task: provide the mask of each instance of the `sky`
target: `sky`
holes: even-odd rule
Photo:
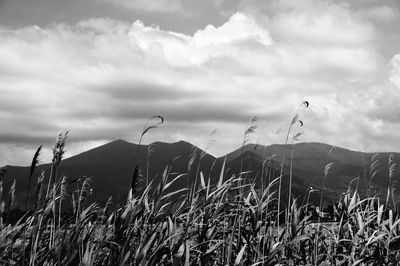
[[[221,156],[241,146],[250,118],[257,116],[257,131],[249,136],[249,142],[264,144],[283,143],[292,117],[297,113],[305,126],[295,123],[290,134],[303,133],[297,142],[322,142],[346,148],[371,152],[384,151],[400,151],[400,33],[400,0],[390,0],[142,0],[0,0],[0,165],[29,165],[37,146],[44,145],[41,162],[50,160],[52,145],[58,132],[70,131],[66,156],[70,156],[117,139],[123,139],[137,144],[144,125],[149,117],[159,114],[165,118],[165,123],[144,136],[143,143],[158,141],[173,142],[185,139],[216,156]],[[308,109],[301,105],[304,100],[310,103]]]

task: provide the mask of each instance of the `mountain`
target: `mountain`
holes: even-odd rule
[[[93,190],[92,200],[104,204],[111,195],[115,203],[123,203],[126,199],[134,169],[134,164],[139,166],[141,170],[141,185],[138,189],[140,193],[146,186],[148,176],[148,182],[153,181],[154,188],[157,186],[166,167],[170,166],[171,179],[177,175],[173,173],[184,173],[188,172],[188,164],[195,150],[198,158],[201,154],[203,155],[199,169],[208,175],[209,171],[209,166],[214,162],[216,158],[206,153],[188,142],[181,141],[174,143],[170,143],[156,142],[149,145],[137,145],[121,140],[117,140],[104,145],[90,150],[69,158],[62,161],[58,171],[58,176],[65,175],[72,179],[90,177],[92,180],[91,186]],[[4,177],[4,191],[8,191],[14,179],[16,180],[16,188],[17,198],[20,207],[24,203],[27,187],[27,182],[29,171],[29,167],[25,167],[9,166]],[[194,170],[198,169],[198,159],[193,162],[190,172],[185,176],[181,178],[171,186],[170,190],[190,186],[194,181]],[[51,167],[50,163],[37,166],[35,177],[31,184],[31,192],[36,189],[36,177],[43,171],[45,171],[47,181]],[[146,171],[149,164],[149,172]],[[137,157],[135,155],[138,150]]]
[[[141,168],[141,181],[138,189],[138,193],[144,190],[149,182],[153,182],[153,187],[157,187],[167,166],[171,179],[179,174],[187,173],[168,189],[173,190],[193,186],[195,179],[196,173],[203,172],[206,182],[210,177],[210,183],[215,184],[219,177],[223,162],[226,158],[225,178],[244,172],[243,177],[247,183],[254,183],[257,189],[267,186],[270,181],[280,176],[281,166],[283,171],[282,186],[282,201],[286,201],[289,185],[289,176],[292,171],[292,191],[295,196],[300,196],[301,201],[309,192],[310,185],[318,190],[312,193],[310,198],[314,203],[319,202],[322,187],[325,186],[324,200],[328,202],[336,200],[341,193],[345,192],[351,183],[354,189],[357,183],[361,194],[371,193],[385,195],[387,190],[389,171],[389,153],[377,153],[374,160],[378,161],[379,171],[370,183],[368,179],[371,174],[370,168],[373,154],[353,151],[321,143],[300,143],[292,145],[275,145],[265,146],[249,144],[222,157],[216,158],[188,142],[181,141],[174,143],[155,142],[149,145],[138,145],[121,140],[117,140],[63,160],[58,170],[57,177],[65,175],[72,179],[80,178],[81,182],[86,177],[91,177],[93,193],[90,199],[104,204],[111,195],[115,203],[122,204],[126,199],[135,164]],[[16,180],[16,188],[17,198],[20,207],[24,206],[29,171],[29,167],[9,166],[3,178],[4,186],[4,191],[8,191],[14,179]],[[31,183],[31,198],[33,198],[37,177],[44,170],[47,181],[51,168],[50,164],[38,165]],[[394,162],[398,165],[400,154],[393,153]],[[325,168],[329,163],[333,163],[327,173],[326,179],[324,179]],[[394,170],[395,184],[400,183]],[[3,199],[8,196],[3,192]],[[72,185],[70,192],[74,190]]]
[[[324,199],[331,201],[336,200],[340,194],[346,191],[351,182],[354,188],[357,184],[361,194],[380,194],[385,195],[387,190],[389,173],[389,155],[393,154],[393,162],[399,166],[400,157],[400,153],[379,153],[373,154],[354,151],[321,143],[300,143],[292,145],[278,145],[276,144],[268,146],[249,144],[226,155],[227,161],[232,162],[239,159],[242,154],[249,157],[249,154],[253,154],[250,161],[244,164],[244,169],[249,168],[253,173],[260,169],[263,161],[268,162],[274,168],[280,168],[284,156],[283,173],[287,176],[290,172],[290,165],[292,165],[292,173],[294,182],[296,182],[304,193],[311,186],[320,190],[323,185],[325,168],[328,164],[332,163],[325,180],[325,191]],[[378,166],[378,171],[370,183],[368,179],[372,176],[371,166],[373,162],[372,155]],[[394,182],[397,187],[400,182],[399,173],[395,166],[393,174],[395,178]],[[314,202],[320,193],[318,192],[311,196]]]

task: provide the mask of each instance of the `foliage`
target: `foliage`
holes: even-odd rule
[[[34,209],[23,213],[18,221],[13,220],[14,207],[15,181],[9,193],[9,206],[0,198],[0,263],[10,265],[202,265],[389,265],[400,261],[400,219],[398,211],[390,198],[393,188],[389,186],[388,199],[383,203],[379,197],[360,198],[357,190],[344,192],[333,208],[332,222],[316,222],[312,218],[308,201],[301,205],[294,197],[283,211],[278,206],[282,175],[272,181],[266,170],[263,176],[266,186],[260,188],[246,180],[245,171],[229,177],[225,177],[225,161],[216,182],[205,178],[202,172],[197,172],[195,184],[190,189],[186,188],[171,192],[168,187],[188,173],[173,174],[167,166],[157,187],[150,182],[143,193],[137,195],[135,188],[141,180],[137,166],[134,172],[125,207],[113,208],[111,197],[103,207],[96,203],[88,204],[93,180],[86,178],[71,179],[65,176],[56,176],[64,151],[66,135],[59,134],[53,151],[54,156],[47,182],[47,192],[45,188],[45,172],[39,176],[35,194]],[[40,147],[34,157],[29,178],[29,184],[40,152]],[[65,211],[65,202],[71,206],[72,214]],[[331,164],[327,164],[324,175],[326,179]],[[0,177],[0,197],[3,193],[2,182]],[[154,125],[144,129],[142,136]],[[394,178],[394,171],[390,171],[390,179]]]

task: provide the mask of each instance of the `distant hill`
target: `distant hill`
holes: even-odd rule
[[[171,166],[170,171],[172,177],[177,175],[173,173],[187,173],[190,159],[195,149],[198,158],[203,153],[202,163],[199,168],[208,175],[209,166],[217,159],[191,144],[183,141],[172,143],[155,142],[150,145],[141,145],[135,160],[135,156],[138,145],[121,140],[117,140],[104,145],[90,150],[69,158],[62,161],[58,172],[58,176],[65,175],[71,178],[89,177],[93,180],[92,184],[93,192],[92,199],[101,203],[105,203],[110,195],[113,197],[113,201],[117,203],[123,203],[126,199],[134,167],[134,163],[140,166],[142,176],[141,185],[139,188],[139,192],[145,188],[148,174],[149,178],[149,182],[153,180],[154,188],[160,182],[162,174],[167,166]],[[29,167],[9,166],[4,177],[4,191],[8,191],[14,179],[16,179],[17,187],[16,185],[17,199],[20,206],[24,201],[29,171]],[[193,162],[190,173],[186,176],[179,179],[171,189],[173,189],[189,186],[194,182],[194,171],[198,165],[198,159]],[[32,182],[31,187],[31,192],[35,188],[37,179],[36,178],[42,171],[46,171],[46,181],[50,172],[51,164],[44,164],[37,167],[35,174],[35,178]],[[147,165],[149,165],[149,170],[147,173]]]
[[[170,190],[188,187],[194,185],[196,173],[203,172],[206,179],[211,178],[210,183],[215,184],[218,179],[223,162],[226,156],[226,178],[241,172],[247,172],[243,176],[247,183],[253,182],[257,189],[267,186],[268,182],[279,176],[284,152],[283,174],[282,182],[283,186],[282,200],[285,201],[288,190],[289,180],[288,176],[292,167],[293,183],[293,194],[305,198],[311,186],[321,191],[324,169],[327,164],[333,162],[328,174],[324,199],[329,202],[335,200],[341,193],[346,191],[351,182],[354,188],[358,183],[361,193],[386,193],[388,181],[388,163],[389,153],[377,153],[380,171],[372,181],[371,185],[367,187],[367,180],[371,163],[372,154],[353,151],[320,143],[301,143],[293,145],[277,145],[265,146],[249,144],[222,157],[216,158],[188,142],[181,141],[174,143],[155,142],[149,145],[138,145],[121,140],[117,140],[63,160],[58,171],[58,176],[66,175],[71,178],[80,178],[89,177],[93,180],[92,185],[93,191],[92,200],[101,203],[105,203],[110,195],[115,203],[123,203],[126,198],[135,164],[139,165],[142,172],[142,178],[139,193],[145,188],[147,183],[152,181],[155,188],[160,181],[162,174],[167,166],[172,166],[169,170],[172,178],[182,173],[186,173]],[[17,184],[16,189],[19,206],[23,206],[27,185],[29,167],[9,166],[3,179],[3,198],[7,197],[7,192],[15,178]],[[31,184],[31,194],[35,189],[37,177],[41,172],[45,170],[47,180],[51,167],[49,163],[37,167],[34,179]],[[311,194],[311,201],[319,202],[320,192],[316,191]],[[394,158],[397,163],[400,158],[400,154],[395,153]],[[396,185],[399,179],[396,170]]]
[[[303,191],[307,191],[308,187],[321,188],[322,186],[325,167],[330,163],[334,163],[328,172],[325,187],[327,200],[335,200],[341,193],[346,191],[351,182],[354,188],[358,183],[361,194],[371,193],[376,194],[386,193],[387,189],[389,172],[389,155],[393,154],[394,161],[399,168],[400,153],[376,153],[376,160],[378,161],[379,171],[372,180],[371,186],[367,187],[367,180],[371,175],[370,170],[373,154],[354,151],[321,143],[299,143],[292,145],[274,145],[266,146],[249,144],[226,155],[228,161],[236,161],[242,153],[248,158],[250,154],[254,154],[250,163],[261,169],[260,166],[264,160],[269,161],[274,168],[279,168],[283,160],[283,155],[285,152],[284,169],[284,174],[290,173],[290,166],[292,163],[292,170],[294,178]],[[396,186],[400,185],[399,171],[396,166],[394,174]],[[249,170],[256,171],[251,165]]]

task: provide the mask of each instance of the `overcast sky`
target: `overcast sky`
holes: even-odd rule
[[[69,156],[116,139],[137,142],[142,128],[147,118],[153,115],[163,115],[166,121],[164,125],[145,136],[144,142],[186,140],[203,148],[214,139],[213,144],[208,151],[213,155],[220,156],[240,146],[249,120],[253,116],[259,116],[258,132],[252,136],[251,142],[259,141],[263,144],[281,143],[285,140],[284,132],[296,111],[304,123],[304,128],[295,127],[293,132],[302,131],[301,141],[323,142],[356,150],[371,151],[400,151],[400,20],[400,0],[363,0],[333,1],[307,0],[113,0],[0,0],[0,164],[29,165],[36,147],[43,144],[46,148],[41,161],[48,161],[50,148],[58,132],[69,130],[70,137],[67,149]],[[298,107],[303,100],[311,102],[308,109]],[[282,133],[276,134],[278,128],[282,128]],[[216,134],[209,136],[214,129]]]

